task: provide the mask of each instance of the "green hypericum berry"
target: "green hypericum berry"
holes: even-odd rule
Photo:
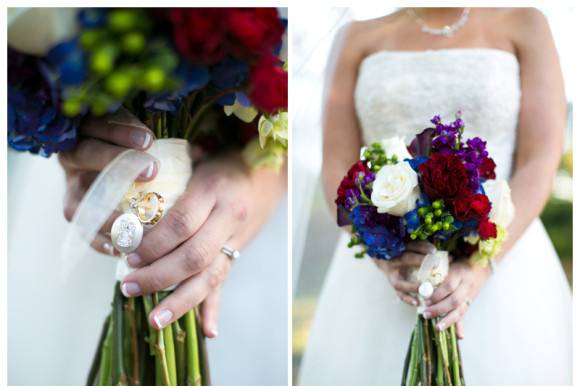
[[[436,217],[440,217],[442,214],[443,213],[441,209],[436,209],[434,212],[434,214]]]
[[[454,220],[452,216],[445,216],[443,219],[443,220],[445,223],[449,223],[449,224],[453,223]]]
[[[434,209],[438,209],[442,208],[443,204],[440,200],[437,200],[433,202],[432,206]]]
[[[450,228],[450,224],[446,222],[444,222],[442,226],[443,230],[449,230]]]
[[[107,91],[115,97],[119,99],[124,98],[131,89],[133,83],[131,76],[127,73],[121,71],[117,71],[108,76],[105,82],[105,87]]]
[[[154,91],[158,91],[162,89],[164,85],[166,80],[166,75],[164,71],[159,68],[155,67],[151,67],[145,71],[143,79],[145,88]]]
[[[427,218],[426,216],[424,222],[429,225],[432,224],[432,217],[427,216]]]
[[[94,29],[92,30],[88,30],[83,32],[80,37],[80,42],[83,48],[90,50],[96,48],[101,41],[105,37],[106,33],[105,31],[98,29]]]
[[[139,53],[144,49],[145,45],[145,38],[143,34],[139,32],[133,32],[128,33],[123,36],[122,41],[122,46],[125,51],[131,54],[135,54]]]
[[[70,99],[64,100],[62,104],[62,111],[64,115],[69,117],[73,117],[77,116],[80,112],[82,107],[82,102],[80,99],[76,98],[72,98]]]
[[[424,216],[428,213],[428,208],[424,207],[422,207],[418,209],[418,212],[419,216],[423,217]]]
[[[426,240],[428,236],[425,234],[420,234],[420,240]]]
[[[110,72],[113,68],[116,55],[116,50],[114,46],[107,45],[100,48],[95,51],[92,55],[90,59],[91,63],[91,69],[98,74],[106,74]]]
[[[417,234],[413,233],[410,235],[411,240],[416,240],[417,238]]]
[[[125,9],[120,9],[112,11],[109,15],[108,20],[108,25],[114,30],[120,32],[124,32],[137,27],[138,23],[138,15],[136,11]]]

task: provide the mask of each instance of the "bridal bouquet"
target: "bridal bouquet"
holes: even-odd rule
[[[148,152],[159,161],[157,178],[147,183],[117,180],[137,176],[143,156],[134,151],[124,158],[120,156],[101,173],[83,200],[73,221],[96,231],[101,225],[87,215],[107,204],[123,212],[111,231],[113,244],[122,257],[138,247],[144,231],[153,226],[184,191],[192,172],[192,161],[188,145],[194,143],[210,156],[232,147],[243,148],[243,158],[249,165],[279,169],[284,162],[287,146],[287,67],[281,56],[286,22],[274,8],[99,9],[35,9],[19,17],[26,25],[15,28],[26,32],[8,39],[8,142],[13,149],[46,156],[70,150],[76,145],[80,125],[86,118],[129,112],[153,130],[157,139]],[[105,324],[95,359],[87,381],[87,385],[209,385],[210,381],[202,333],[195,309],[160,331],[148,325],[148,314],[171,290],[127,300],[121,293],[117,281],[112,311]],[[44,36],[35,36],[30,30],[44,30],[49,19],[63,22]],[[121,259],[116,279],[121,280],[130,268]],[[74,17],[45,17],[47,12],[59,12],[60,16],[74,13]],[[96,192],[106,192],[116,199],[108,201]],[[130,186],[128,191],[113,191],[120,186]]]
[[[372,144],[361,150],[361,160],[352,166],[338,188],[337,207],[337,221],[340,226],[351,225],[353,234],[348,246],[360,248],[355,255],[359,259],[366,255],[376,259],[393,260],[405,253],[407,243],[417,240],[432,243],[437,250],[426,256],[420,268],[409,273],[411,280],[419,284],[419,314],[405,362],[402,385],[409,386],[451,385],[456,386],[465,385],[454,325],[449,330],[439,331],[436,327],[438,319],[426,320],[421,314],[425,299],[430,298],[436,288],[447,276],[450,254],[455,259],[467,258],[475,264],[489,264],[499,251],[507,235],[506,228],[512,219],[514,212],[508,183],[496,180],[494,162],[486,150],[486,142],[479,138],[463,139],[464,123],[458,114],[455,121],[449,124],[442,123],[440,116],[433,117],[431,122],[434,126],[424,130],[407,146],[401,138],[396,137]]]

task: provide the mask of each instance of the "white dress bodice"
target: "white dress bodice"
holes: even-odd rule
[[[458,110],[462,112],[462,117],[466,124],[465,138],[479,136],[488,143],[488,150],[496,162],[498,178],[507,179],[510,174],[516,136],[520,103],[519,63],[513,54],[503,50],[483,48],[465,48],[422,51],[380,51],[366,57],[360,65],[355,94],[355,106],[365,142],[369,143],[393,135],[403,136],[409,143],[414,136],[430,125],[429,119],[436,114],[440,114],[444,121],[451,121]]]

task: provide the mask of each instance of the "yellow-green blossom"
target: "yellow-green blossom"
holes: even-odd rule
[[[227,116],[233,114],[237,117],[244,122],[249,123],[253,121],[259,112],[252,106],[246,107],[242,105],[236,100],[235,104],[228,106],[224,106],[224,111]]]
[[[475,263],[484,265],[489,263],[489,261],[499,253],[503,244],[507,237],[507,231],[502,227],[496,224],[497,233],[497,237],[492,239],[480,240],[478,244],[478,250],[471,257],[471,261]]]
[[[262,148],[265,148],[270,139],[279,144],[285,149],[287,148],[288,138],[288,112],[280,112],[274,115],[269,115],[265,114],[261,116],[258,123],[259,143]]]
[[[256,138],[247,144],[242,153],[242,156],[247,165],[257,168],[270,168],[278,172],[284,163],[286,152],[286,147],[277,142],[269,139],[263,148],[260,144],[258,138]]]

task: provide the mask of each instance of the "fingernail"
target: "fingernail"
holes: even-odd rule
[[[126,282],[121,285],[121,290],[125,297],[132,297],[141,294],[141,289],[139,285],[139,284],[132,282]]]
[[[140,175],[141,178],[143,178],[147,179],[152,177],[154,172],[156,168],[156,166],[155,162],[153,162],[149,164],[149,165]]]
[[[424,311],[423,313],[423,317],[426,319],[428,319],[432,317],[432,313],[428,311]]]
[[[114,255],[114,250],[112,244],[108,243],[109,242],[104,242],[102,246],[106,253],[110,255]]]
[[[147,148],[149,145],[152,139],[151,135],[148,131],[140,129],[134,129],[130,131],[129,137],[130,141],[133,146],[141,148]]]
[[[415,307],[416,306],[418,305],[418,301],[414,299],[413,298],[412,303]]]
[[[439,331],[443,331],[445,328],[445,323],[441,322],[437,324],[437,328]]]
[[[158,328],[162,328],[166,326],[172,318],[173,314],[170,310],[164,309],[159,312],[153,317],[155,323]]]
[[[217,338],[218,334],[218,332],[216,328],[212,328],[210,331],[210,335],[209,338]]]
[[[136,268],[141,265],[142,260],[139,255],[136,254],[136,253],[132,253],[127,256],[127,261],[128,265],[134,268]]]
[[[141,121],[133,114],[129,111],[127,109],[121,108],[115,114],[111,115],[107,121],[107,123],[114,124],[142,129],[147,129],[147,126]]]

